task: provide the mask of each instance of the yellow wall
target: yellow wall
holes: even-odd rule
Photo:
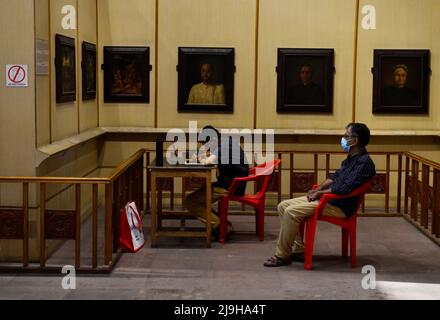
[[[98,56],[99,65],[103,63],[103,46],[139,46],[150,47],[150,64],[154,64],[155,51],[154,46],[155,32],[155,0],[98,0],[99,39]],[[100,126],[137,126],[154,127],[154,72],[150,72],[150,103],[123,104],[117,103],[103,103],[103,71],[100,69],[99,86],[100,95],[99,110]]]
[[[0,57],[1,74],[0,79],[0,117],[1,121],[0,130],[0,175],[33,175],[33,169],[35,141],[35,117],[34,40],[34,5],[27,0],[10,1],[6,0],[0,0],[0,29],[4,31],[0,33],[1,52]],[[23,64],[28,65],[28,87],[16,88],[6,87],[5,70],[7,64]]]
[[[37,130],[36,145],[39,146],[48,144],[51,142],[50,133],[50,75],[36,75],[35,91],[36,97],[35,103],[36,105],[36,132]],[[49,43],[50,39],[49,24],[49,0],[40,0],[34,1],[35,9],[35,38],[43,40]]]
[[[38,147],[66,138],[97,126],[98,118],[97,99],[86,101],[82,101],[82,75],[81,68],[82,52],[81,47],[83,40],[96,44],[97,40],[96,21],[96,0],[35,0],[35,38],[50,41],[50,75],[36,75],[36,107],[37,113],[36,118],[37,133],[36,142]],[[77,90],[76,101],[56,104],[56,99],[55,50],[55,37],[57,33],[75,39],[76,53],[76,76]],[[66,5],[73,5],[76,9],[76,30],[64,30],[61,23],[63,17],[62,8]]]
[[[407,0],[361,0],[361,6],[368,4],[376,6],[377,16],[377,30],[364,30],[359,27],[357,75],[356,84],[357,88],[356,97],[356,119],[366,122],[373,129],[387,129],[440,130],[440,113],[438,109],[440,102],[440,94],[437,89],[440,84],[440,63],[439,59],[440,53],[440,44],[438,37],[440,30],[440,21],[439,17],[440,7],[440,0],[425,0],[421,1]],[[431,63],[432,75],[430,81],[430,98],[429,115],[414,115],[406,116],[384,115],[372,115],[372,76],[371,69],[373,65],[373,49],[431,49]]]
[[[439,82],[437,74],[440,69],[437,57],[440,45],[434,35],[440,31],[440,20],[435,17],[440,8],[440,2],[436,0],[417,2],[412,0],[360,1],[358,21],[356,21],[357,0],[228,0],[216,1],[194,0],[50,0],[50,10],[46,9],[48,0],[41,0],[36,7],[36,37],[49,38],[44,22],[50,12],[51,27],[50,38],[53,58],[55,44],[54,37],[57,32],[77,38],[78,98],[75,103],[55,104],[55,69],[52,67],[51,122],[49,127],[48,76],[38,76],[37,97],[37,142],[39,146],[73,135],[96,126],[145,127],[188,127],[188,120],[198,120],[200,125],[210,122],[219,127],[254,127],[254,120],[257,128],[294,129],[340,129],[353,118],[353,101],[355,97],[355,120],[368,123],[372,130],[440,130],[440,113],[436,109],[440,96],[435,90]],[[430,115],[413,115],[405,116],[372,114],[372,74],[373,52],[374,48],[426,48],[431,50],[431,67]],[[235,63],[234,114],[177,113],[177,72],[178,46],[235,47]],[[277,48],[335,48],[334,110],[332,114],[277,114],[276,109],[276,81]],[[150,74],[150,103],[103,103],[103,71],[99,69],[103,61],[103,48],[105,46],[149,46],[150,60],[153,70]],[[80,71],[82,40],[98,43],[98,99],[88,102],[82,102]],[[78,30],[66,31],[61,28],[61,7],[67,3],[77,6]],[[377,30],[365,30],[361,28],[362,14],[360,10],[366,4],[374,5],[377,13]],[[355,43],[357,47],[356,82],[353,83]],[[354,35],[358,24],[357,43]],[[158,54],[156,66],[156,44]]]
[[[7,31],[0,34],[1,47],[0,62],[2,68],[9,63],[20,63],[29,65],[29,88],[5,88],[5,76],[0,77],[0,175],[33,175],[37,174],[82,176],[98,165],[117,165],[141,146],[151,146],[151,142],[140,142],[137,136],[132,143],[113,141],[105,144],[102,151],[97,140],[52,157],[39,168],[35,168],[35,145],[40,146],[75,135],[96,126],[188,127],[188,120],[199,120],[199,126],[208,123],[221,127],[253,127],[255,119],[257,128],[328,129],[342,129],[352,118],[353,87],[356,100],[355,110],[356,120],[366,122],[373,130],[440,130],[440,94],[435,90],[439,86],[440,22],[440,0],[360,0],[360,8],[365,4],[375,5],[377,14],[377,30],[363,30],[360,26],[357,39],[357,77],[353,83],[356,25],[361,26],[362,13],[356,22],[357,0],[89,0],[0,0],[0,27]],[[277,51],[279,47],[292,48],[335,48],[335,62],[334,113],[329,115],[276,114],[276,77]],[[235,47],[235,64],[234,113],[225,115],[211,114],[177,114],[177,55],[179,46],[198,47]],[[431,49],[430,115],[372,115],[372,77],[373,49]],[[97,43],[98,67],[103,62],[103,46],[150,46],[150,63],[154,66],[150,76],[150,103],[136,104],[103,104],[103,70],[98,71],[98,96],[96,100],[83,103],[81,92],[81,44],[83,40]],[[77,51],[77,101],[70,103],[55,104],[55,36],[56,32],[75,38]],[[431,137],[397,138],[373,137],[370,150],[439,150],[438,140]],[[299,150],[310,149],[339,149],[336,136],[284,136],[279,147]],[[50,41],[52,75],[34,77],[34,42],[36,38]],[[68,3],[77,9],[77,30],[63,30],[61,24],[61,8]],[[0,189],[0,205],[20,204],[21,189],[4,184]],[[68,194],[54,200],[54,207],[60,207],[68,197],[69,206],[73,196]],[[298,164],[308,169],[310,159],[299,159]],[[32,190],[29,198],[38,198],[36,191]],[[383,161],[378,161],[379,167],[383,169]]]
[[[158,84],[158,127],[188,127],[188,120],[199,120],[201,126],[208,123],[221,127],[253,127],[254,93],[255,34],[256,8],[256,0],[228,0],[216,1],[194,0],[160,0],[159,5],[159,20],[158,35],[159,39]],[[235,64],[237,68],[235,75],[234,102],[234,113],[225,115],[211,114],[177,113],[177,78],[178,46],[195,47],[235,47]]]
[[[56,80],[54,63],[55,53],[55,35],[58,34],[77,39],[77,30],[64,30],[61,24],[62,19],[64,15],[62,15],[62,9],[64,5],[71,5],[76,7],[76,1],[72,0],[50,0],[51,26],[51,58],[52,69],[51,86],[52,90],[51,105],[51,117],[52,141],[55,141],[63,139],[78,133],[78,84],[77,87],[77,97],[75,102],[56,103]],[[76,41],[76,59],[77,69],[78,71],[78,41]],[[76,76],[79,76],[77,71]]]
[[[97,44],[96,9],[96,1],[90,0],[78,0],[78,40],[78,57],[79,55],[78,63],[82,62],[82,44],[84,40],[90,43]],[[79,90],[78,98],[79,96],[79,119],[80,133],[91,128],[97,127],[98,123],[98,116],[97,99],[83,101],[82,96],[82,72],[80,72],[78,78]]]
[[[7,0],[0,0],[0,30],[4,30],[0,34],[1,51],[0,58],[1,73],[0,80],[0,176],[15,175],[34,176],[33,168],[35,141],[35,124],[34,49],[34,10],[33,3],[28,0],[11,1]],[[5,64],[23,64],[28,65],[28,80],[29,86],[25,88],[14,88],[6,87],[5,78]],[[14,206],[21,205],[21,185],[3,184],[0,187],[0,205],[7,206]],[[20,247],[21,241],[14,241],[0,240],[0,257],[13,255]]]
[[[338,129],[342,128],[351,120],[352,98],[353,57],[354,41],[355,13],[356,11],[355,0],[311,0],[307,1],[291,0],[276,0],[266,1],[262,0],[260,9],[258,95],[257,128],[303,128]],[[335,48],[335,66],[336,70],[334,86],[334,101],[333,114],[322,115],[316,114],[276,114],[277,76],[275,69],[277,62],[277,48]]]
[[[101,62],[103,45],[150,45],[153,71],[150,75],[150,89],[151,101],[150,105],[106,104],[100,103],[100,124],[115,126],[154,126],[154,116],[158,117],[156,127],[187,127],[189,120],[198,120],[203,124],[209,122],[220,127],[252,127],[255,119],[257,128],[269,128],[340,129],[353,118],[353,92],[355,92],[355,120],[367,123],[372,129],[439,130],[439,115],[435,108],[439,101],[437,93],[431,89],[430,116],[389,116],[376,116],[372,114],[372,83],[371,68],[374,48],[429,48],[432,52],[432,69],[431,88],[436,88],[436,70],[440,70],[435,57],[439,44],[433,36],[440,28],[440,21],[434,17],[440,5],[437,0],[427,0],[419,3],[411,0],[360,1],[359,9],[368,4],[373,4],[377,11],[377,30],[364,30],[360,27],[362,13],[356,22],[357,0],[234,0],[214,1],[192,0],[165,0],[157,1],[146,1],[130,0],[130,2],[102,0],[98,1],[100,49]],[[235,63],[237,67],[234,92],[234,114],[177,113],[177,55],[179,46],[234,47],[236,51]],[[288,48],[335,48],[334,112],[330,114],[276,114],[276,80],[277,48]],[[357,81],[353,83],[356,24],[360,26],[357,40]],[[154,65],[156,11],[157,10],[157,32],[158,66]],[[154,87],[157,80],[157,114],[155,114]],[[258,36],[258,51],[255,50],[256,33]],[[254,109],[254,94],[257,98],[256,113]],[[258,77],[256,94],[254,88],[256,75]],[[159,76],[155,79],[155,67]],[[254,63],[258,57],[257,70]]]

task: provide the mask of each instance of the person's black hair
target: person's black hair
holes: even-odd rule
[[[357,137],[361,146],[365,147],[368,145],[370,138],[370,131],[368,127],[365,124],[361,123],[351,123],[346,126],[347,130],[349,127],[351,130],[351,136],[353,137]]]
[[[217,139],[220,139],[220,135],[219,131],[213,126],[211,125],[207,125],[203,127],[202,130],[202,131],[207,130],[212,130],[216,133],[217,137]],[[207,137],[208,140],[206,141],[209,141],[209,137]]]

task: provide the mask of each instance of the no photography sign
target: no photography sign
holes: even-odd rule
[[[20,65],[16,64],[14,65],[10,64],[12,65],[6,65],[6,86],[9,87],[27,87],[28,85],[28,66],[26,65]]]

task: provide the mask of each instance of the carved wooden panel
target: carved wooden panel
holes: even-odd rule
[[[374,194],[384,194],[386,190],[386,174],[376,174],[373,178],[369,189],[368,189],[367,193]]]
[[[293,172],[292,174],[291,172],[292,186],[292,192],[295,193],[301,193],[306,192],[311,189],[316,180],[314,172],[310,172],[298,173]]]
[[[200,189],[206,185],[206,180],[205,178],[193,177],[185,177],[183,178],[184,190],[188,191]]]
[[[45,217],[45,239],[75,239],[76,217],[76,211],[52,210],[47,210]]]
[[[268,185],[267,192],[278,192],[278,189],[281,184],[281,180],[280,182],[281,177],[281,173],[278,171],[274,171],[272,174]],[[264,179],[258,179],[256,183],[256,191],[260,190],[262,186]]]
[[[0,209],[0,239],[23,239],[24,235],[24,227],[23,218],[24,214],[23,210],[14,210]]]

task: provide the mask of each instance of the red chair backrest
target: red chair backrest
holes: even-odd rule
[[[257,176],[264,175],[271,175],[275,169],[279,166],[279,165],[281,161],[282,160],[276,159],[269,161],[262,164],[249,169],[249,175],[259,175]]]
[[[278,159],[274,159],[274,160],[269,161],[250,169],[249,172],[250,172],[249,176],[256,176],[259,181],[263,180],[262,186],[261,187],[256,194],[255,197],[259,198],[263,196],[264,196],[265,193],[269,184],[271,176],[276,168],[278,168],[278,167],[281,162],[282,161]]]

